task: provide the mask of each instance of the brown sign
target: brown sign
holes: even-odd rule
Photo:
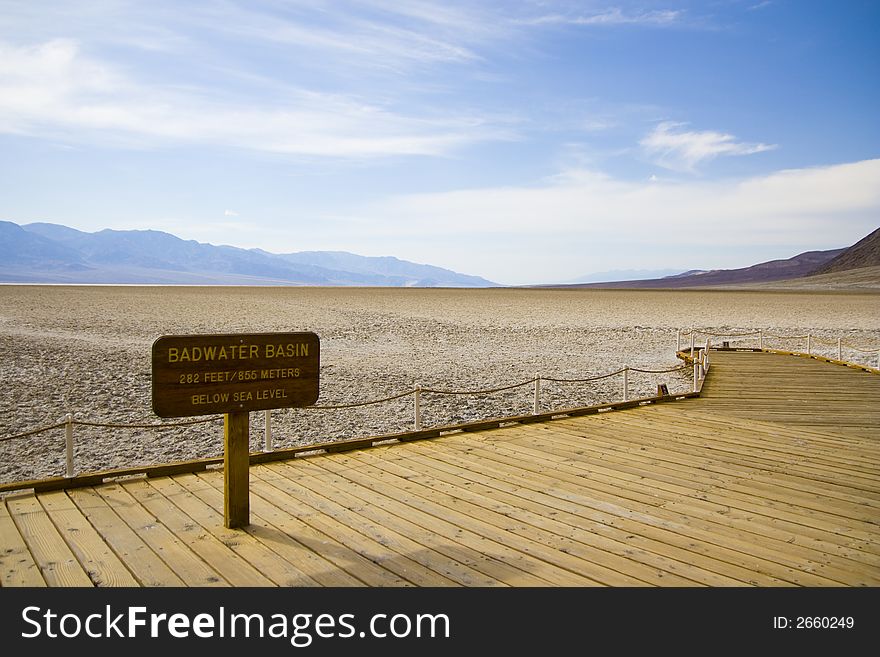
[[[277,333],[163,336],[155,341],[152,348],[152,403],[154,412],[161,417],[182,417],[222,413],[231,413],[311,405],[317,401],[319,390],[320,345],[318,336],[311,332]]]

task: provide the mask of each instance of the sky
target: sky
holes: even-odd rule
[[[0,0],[0,221],[59,223],[90,232],[107,228],[164,230],[186,239],[276,252],[335,250],[428,263],[510,285],[573,281],[592,272],[630,269],[708,269],[741,267],[810,250],[847,247],[880,225],[880,2],[785,0],[626,1],[218,0]]]

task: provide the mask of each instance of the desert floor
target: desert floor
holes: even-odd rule
[[[851,292],[661,291],[510,289],[462,290],[438,289],[350,288],[22,286],[0,285],[0,438],[59,422],[68,411],[78,420],[126,424],[160,422],[151,409],[151,345],[160,335],[279,331],[315,331],[321,339],[321,405],[329,405],[378,399],[420,386],[456,390],[485,389],[529,380],[534,377],[583,378],[629,366],[650,369],[675,368],[676,330],[694,326],[717,332],[759,329],[780,336],[812,335],[867,348],[880,348],[880,294]],[[79,472],[218,455],[222,454],[222,422],[161,430],[76,427],[76,465]],[[284,409],[272,411],[275,445],[283,447],[412,429],[412,397],[395,401],[353,410]],[[534,391],[530,385],[487,396],[423,396],[424,426],[531,412]],[[64,431],[59,429],[0,442],[0,482],[64,473]],[[543,410],[619,400],[623,391],[620,375],[590,384],[542,384]],[[658,383],[666,383],[672,392],[687,390],[692,375],[685,371],[667,375],[630,375],[631,396],[654,394]],[[258,451],[262,444],[262,413],[251,415],[251,448]],[[805,350],[807,341],[767,338],[767,346]],[[844,358],[876,365],[876,356],[844,348]],[[816,350],[836,356],[836,343]]]

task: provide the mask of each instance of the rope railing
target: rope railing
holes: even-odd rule
[[[430,394],[456,396],[492,394],[534,385],[533,414],[538,415],[541,411],[541,382],[549,382],[562,384],[589,383],[623,374],[622,398],[624,402],[629,400],[629,372],[648,374],[669,374],[687,369],[690,365],[686,364],[666,369],[651,369],[626,366],[611,372],[583,378],[543,377],[538,373],[531,379],[508,385],[474,390],[454,390],[416,387],[387,397],[352,403],[304,406],[304,410],[340,410],[364,407],[384,403],[411,396],[414,400],[414,427],[417,432],[422,428],[421,394]],[[678,352],[682,352],[682,337],[690,337],[690,357],[693,367],[693,393],[698,392],[710,366],[711,338],[734,338],[759,337],[760,348],[764,349],[764,339],[787,340],[807,340],[807,354],[812,355],[813,343],[837,346],[838,360],[842,360],[842,350],[844,346],[855,351],[871,354],[878,353],[877,368],[880,369],[880,348],[866,349],[843,342],[842,337],[834,341],[809,334],[802,336],[784,336],[766,333],[762,330],[752,331],[734,331],[722,333],[691,327],[690,330],[677,330]],[[100,422],[74,419],[69,412],[61,422],[12,435],[0,437],[0,443],[36,435],[64,427],[66,432],[67,476],[72,477],[74,473],[73,454],[73,427],[77,425],[99,428],[130,429],[152,429],[161,430],[207,423],[222,420],[223,415],[172,423],[132,423]],[[265,411],[265,451],[273,451],[270,411]],[[705,346],[696,347],[696,335],[706,336]]]
[[[560,383],[589,383],[624,374],[623,398],[626,402],[629,396],[628,381],[628,371],[652,374],[664,374],[680,371],[687,366],[683,365],[673,368],[656,370],[626,367],[604,374],[583,378],[542,377],[537,373],[533,379],[496,387],[471,390],[455,390],[418,387],[382,398],[352,403],[304,406],[302,410],[321,411],[352,409],[385,403],[414,395],[414,426],[417,431],[422,429],[421,393],[451,396],[478,395],[487,395],[534,385],[535,392],[533,410],[535,414],[539,413],[541,404],[540,389],[541,381]],[[0,442],[4,442],[28,437],[65,427],[65,440],[67,457],[66,477],[74,477],[73,427],[77,425],[98,428],[127,429],[149,429],[162,430],[208,423],[223,420],[223,415],[171,423],[137,423],[103,422],[79,419],[74,419],[72,413],[68,413],[65,418],[60,422],[11,435],[0,437]],[[266,451],[274,450],[271,432],[271,417],[269,411],[265,411],[265,443]]]
[[[872,348],[867,348],[846,342],[841,338],[831,340],[809,333],[805,335],[782,335],[766,332],[761,329],[756,331],[742,332],[733,331],[721,333],[693,327],[689,329],[678,329],[678,351],[682,352],[682,337],[690,337],[690,349],[692,358],[696,347],[695,337],[700,334],[709,337],[729,338],[758,337],[759,348],[763,350],[765,346],[764,339],[783,340],[806,340],[806,351],[793,353],[804,353],[812,357],[814,345],[824,345],[836,348],[836,360],[844,362],[843,353],[844,348],[863,354],[877,354],[876,363],[872,366],[880,370],[880,347]]]

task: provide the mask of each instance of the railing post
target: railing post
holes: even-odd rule
[[[271,410],[264,410],[264,452],[270,452],[274,450],[271,423]]]
[[[677,347],[676,351],[677,353],[681,351],[681,330],[679,327],[677,330]]]
[[[536,372],[534,383],[534,393],[533,414],[538,415],[540,412],[540,383],[541,379],[539,374]]]
[[[416,431],[420,431],[422,426],[421,407],[421,402],[420,400],[422,387],[418,384],[415,389],[414,398],[414,427]]]
[[[837,356],[838,361],[842,361],[842,338],[838,338],[837,346],[838,358]]]
[[[693,325],[692,324],[691,331],[691,335],[690,356],[693,360],[694,357],[695,347],[695,334]]]
[[[764,337],[763,330],[759,330],[759,347],[763,352],[764,346]]]
[[[67,413],[65,419],[66,424],[65,429],[66,455],[66,477],[74,477],[74,458],[73,427],[73,418],[71,413]]]
[[[807,338],[807,353],[810,357],[812,354],[812,338],[811,334],[808,333]]]
[[[628,365],[624,365],[623,372],[623,400],[624,402],[628,401],[628,375],[629,369]]]
[[[710,343],[711,341],[709,337],[707,337],[704,349],[703,364],[704,362],[704,372],[709,370],[709,355]]]
[[[698,363],[695,359],[693,362],[694,369],[693,382],[693,391],[695,394],[698,390],[698,375],[699,367]]]

